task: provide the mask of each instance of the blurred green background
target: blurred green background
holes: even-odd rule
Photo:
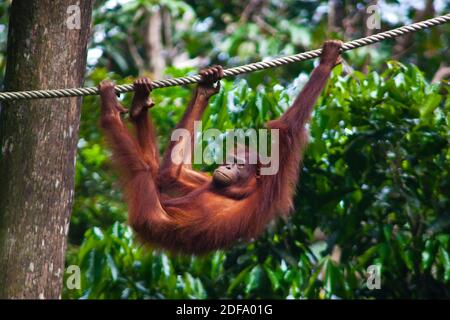
[[[80,265],[82,272],[81,290],[65,290],[64,298],[336,298],[450,298],[450,87],[442,74],[448,66],[450,25],[443,26],[345,53],[346,66],[336,68],[327,88],[317,104],[310,127],[311,143],[307,151],[295,201],[296,210],[288,220],[273,222],[262,237],[249,244],[239,244],[230,250],[216,252],[204,257],[176,256],[144,247],[137,242],[126,223],[127,211],[109,161],[109,155],[98,127],[99,97],[84,98],[76,170],[76,193],[68,243],[66,265]],[[156,79],[186,75],[208,65],[217,64],[230,67],[317,48],[328,38],[354,39],[449,12],[449,1],[378,1],[382,30],[369,30],[366,25],[368,7],[377,1],[334,1],[256,0],[246,1],[110,0],[96,1],[85,86],[95,86],[104,78],[114,79],[118,83],[130,83],[140,74]],[[218,129],[260,127],[266,121],[277,117],[288,107],[307,79],[315,61],[308,61],[293,65],[225,80],[220,93],[214,97],[204,118],[204,128],[213,127]],[[158,106],[151,110],[163,150],[171,131],[180,119],[193,87],[175,87],[155,91],[152,95]],[[9,0],[0,2],[0,79],[4,73]],[[369,265],[381,265],[381,289],[369,291],[366,282]],[[125,105],[131,101],[128,95],[123,97]]]

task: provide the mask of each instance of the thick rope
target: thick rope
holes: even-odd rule
[[[342,51],[346,51],[355,49],[364,46],[403,35],[446,23],[450,21],[450,14],[444,15],[391,30],[355,40],[343,44]],[[81,96],[98,95],[98,88],[93,87],[87,88],[60,89],[52,90],[44,90],[13,92],[0,92],[0,101],[9,101],[23,99],[55,98]],[[314,50],[298,54],[245,65],[224,70],[224,77],[228,77],[276,67],[315,58],[320,56],[322,51],[321,49]],[[152,82],[154,88],[162,88],[166,87],[186,85],[200,82],[201,78],[199,75],[176,78],[156,81]],[[126,93],[135,90],[131,83],[126,85],[116,85],[116,93]]]

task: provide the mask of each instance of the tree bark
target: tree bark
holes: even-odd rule
[[[81,98],[63,98],[59,99],[27,100],[4,103],[0,111],[0,298],[48,298],[53,299],[60,298],[64,271],[64,262],[67,236],[73,199],[76,149],[80,115]],[[89,37],[93,0],[74,1],[70,0],[14,0],[11,5],[5,83],[6,91],[15,91],[35,89],[49,89],[78,87],[82,85],[85,71],[87,42]],[[73,29],[67,23],[74,14],[67,9],[78,1],[80,27]]]
[[[161,12],[160,8],[153,11],[148,18],[145,41],[144,45],[146,50],[147,56],[150,62],[149,67],[155,78],[162,78],[166,65],[163,53],[162,32],[162,21]]]
[[[345,16],[345,8],[343,2],[340,0],[330,0],[328,3],[328,31],[331,32],[339,32],[343,27],[343,23]]]

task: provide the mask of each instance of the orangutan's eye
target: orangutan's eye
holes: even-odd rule
[[[240,169],[244,168],[245,165],[243,164],[237,164],[238,168]]]

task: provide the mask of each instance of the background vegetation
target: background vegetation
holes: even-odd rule
[[[289,219],[272,224],[264,235],[252,243],[201,257],[173,256],[143,247],[137,243],[126,223],[127,212],[108,159],[109,155],[97,126],[99,101],[97,97],[84,98],[78,150],[75,203],[70,229],[67,265],[76,264],[82,268],[82,290],[65,290],[65,298],[401,298],[449,298],[450,291],[450,103],[448,82],[437,75],[445,71],[449,49],[450,29],[448,25],[428,31],[367,47],[345,54],[347,73],[337,68],[325,92],[318,101],[311,127],[311,143],[307,151],[294,213]],[[374,32],[365,28],[366,9],[373,1],[301,1],[295,0],[227,1],[171,0],[157,1],[136,0],[132,1],[96,1],[93,35],[89,53],[86,86],[95,85],[104,78],[111,78],[120,83],[129,83],[141,73],[156,78],[184,75],[216,62],[228,67],[320,47],[324,40],[334,37],[346,40],[358,38]],[[291,66],[226,80],[221,91],[213,100],[203,120],[206,128],[260,127],[265,121],[277,117],[287,108],[306,80],[314,62],[310,61]],[[382,29],[388,29],[448,12],[449,4],[444,1],[381,1]],[[171,131],[183,112],[192,88],[175,87],[156,91],[152,94],[158,106],[152,110],[163,150]],[[8,0],[0,5],[0,74],[4,73]],[[381,265],[381,290],[369,290],[366,285],[366,268],[374,264]],[[129,103],[130,97],[124,96],[124,104]]]

